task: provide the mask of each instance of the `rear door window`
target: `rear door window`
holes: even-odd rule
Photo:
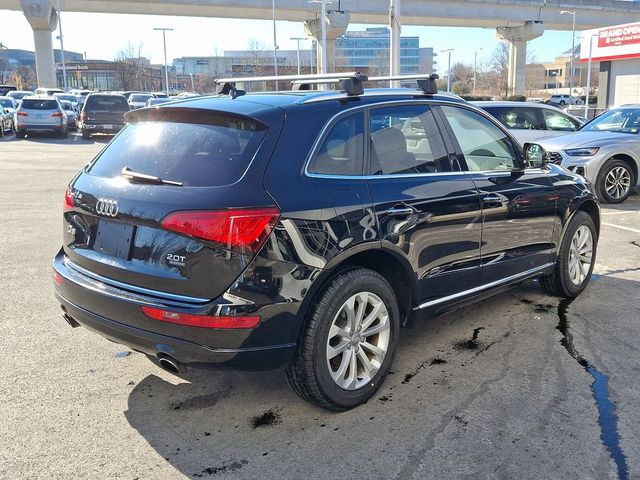
[[[22,109],[39,110],[52,110],[58,108],[58,103],[56,100],[38,99],[23,99],[21,105]]]
[[[129,106],[124,96],[118,96],[114,95],[112,96],[89,96],[85,105],[85,109],[109,111],[129,111]]]
[[[239,180],[249,166],[265,136],[267,129],[263,124],[251,120],[225,116],[209,116],[210,124],[198,124],[164,121],[142,121],[128,125],[90,166],[88,172],[93,175],[110,178],[120,176],[124,166],[136,172],[159,177],[166,180],[182,182],[184,186],[200,187],[229,185]]]

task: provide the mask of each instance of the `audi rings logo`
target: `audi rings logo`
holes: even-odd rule
[[[106,199],[102,198],[97,201],[95,208],[97,214],[109,217],[115,217],[118,213],[118,205],[116,200]]]

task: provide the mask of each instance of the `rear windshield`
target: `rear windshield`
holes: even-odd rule
[[[132,102],[145,102],[150,98],[152,98],[152,95],[138,94],[132,94],[129,100]]]
[[[76,100],[75,96],[71,95],[55,95],[55,96],[58,100],[62,100],[71,101],[71,102],[76,101]]]
[[[11,100],[7,98],[3,99],[0,99],[0,106],[1,106],[5,108],[13,108],[14,105],[13,104]]]
[[[218,116],[208,124],[197,124],[160,121],[143,121],[128,125],[90,166],[88,172],[93,175],[110,178],[121,176],[122,168],[127,167],[136,172],[159,177],[163,179],[181,182],[186,186],[200,187],[229,185],[239,180],[247,169],[259,147],[266,133],[266,127],[248,119]]]
[[[38,99],[23,99],[20,106],[24,109],[39,110],[52,110],[58,108],[58,103],[56,100]]]
[[[93,95],[88,97],[85,104],[85,108],[98,110],[115,111],[129,111],[129,106],[124,96],[110,95],[112,96],[97,96]]]

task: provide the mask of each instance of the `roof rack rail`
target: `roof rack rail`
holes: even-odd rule
[[[214,83],[223,85],[222,89],[217,93],[231,94],[233,97],[233,92],[235,83],[251,83],[271,81],[288,81],[298,90],[308,90],[310,84],[318,84],[339,83],[343,91],[350,95],[360,95],[364,93],[362,83],[368,80],[367,75],[355,71],[353,72],[343,72],[323,74],[294,75],[274,76],[239,77],[223,78],[217,79]]]
[[[416,74],[410,75],[381,76],[377,77],[369,77],[368,82],[389,81],[397,81],[416,80],[419,89],[423,91],[426,94],[434,95],[438,93],[437,83],[436,81],[440,78],[438,74]]]

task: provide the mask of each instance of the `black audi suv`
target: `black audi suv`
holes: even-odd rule
[[[366,401],[383,383],[396,353],[400,328],[416,314],[435,315],[536,278],[550,294],[574,298],[587,286],[594,265],[599,228],[599,207],[590,184],[580,176],[545,161],[543,148],[531,143],[521,147],[493,117],[454,96],[411,89],[374,89],[355,94],[333,91],[302,91],[199,98],[126,113],[128,125],[71,181],[64,197],[63,247],[54,259],[55,294],[69,325],[81,325],[144,354],[165,369],[179,374],[185,368],[222,366],[253,370],[284,368],[292,388],[303,398],[325,409],[346,410]]]

